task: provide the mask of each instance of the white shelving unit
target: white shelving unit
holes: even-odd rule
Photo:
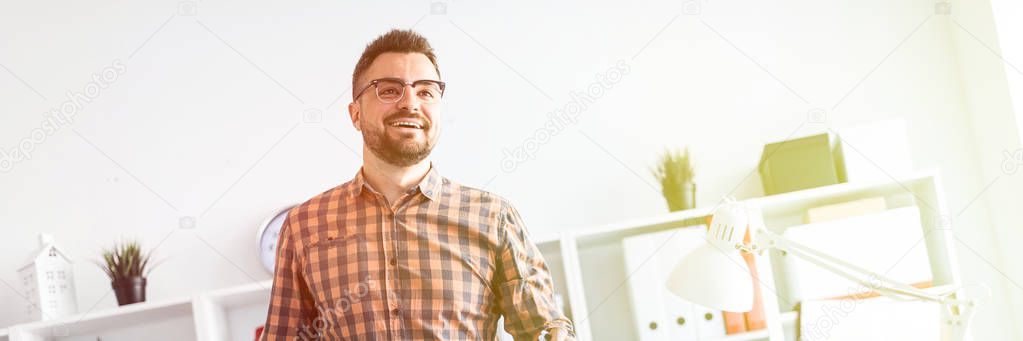
[[[579,340],[631,340],[636,338],[631,305],[628,298],[621,242],[625,237],[699,224],[711,213],[712,207],[702,207],[662,215],[535,238],[551,269],[558,292],[562,295],[566,313],[575,324]],[[192,297],[141,303],[52,321],[27,323],[0,329],[0,341],[83,340],[91,334],[110,333],[127,326],[146,329],[170,324],[179,331],[183,328],[194,330],[194,340],[252,340],[255,328],[264,321],[272,282],[265,281],[205,293]],[[801,217],[808,208],[876,196],[884,197],[890,207],[919,206],[935,286],[960,283],[950,229],[937,228],[939,216],[947,214],[938,176],[935,172],[924,172],[895,180],[863,183],[847,183],[745,200],[762,208],[768,227],[779,233],[789,226],[801,224]],[[776,296],[764,294],[768,329],[720,337],[712,341],[795,340],[798,314],[787,307],[779,307]],[[775,285],[785,278],[774,278],[777,266],[769,254],[756,260],[762,281]],[[150,339],[158,341],[160,335],[154,333]]]
[[[703,207],[592,228],[562,235],[560,241],[565,267],[566,293],[570,298],[567,304],[582,340],[635,340],[639,326],[633,325],[632,309],[625,286],[628,276],[625,272],[622,239],[630,236],[701,224],[706,216],[712,213],[713,207]],[[961,283],[950,228],[938,226],[940,217],[948,215],[938,174],[932,170],[900,177],[896,180],[840,184],[764,197],[748,199],[743,202],[760,207],[764,214],[765,222],[771,230],[781,233],[788,227],[802,224],[803,215],[809,208],[873,197],[884,197],[889,208],[913,206],[919,209],[934,286]],[[789,307],[780,307],[776,296],[766,294],[774,291],[762,286],[768,329],[732,335],[714,340],[795,340],[798,315]],[[758,270],[762,283],[779,289],[787,278],[775,278],[781,264],[772,260],[772,253],[757,258]]]
[[[126,306],[116,309],[103,310],[61,318],[50,321],[35,322],[9,327],[10,341],[41,341],[73,337],[120,329],[128,329],[140,326],[153,325],[182,324],[174,322],[191,320],[192,311],[192,299],[174,299],[169,300],[136,304]]]
[[[242,286],[215,291],[198,297],[193,301],[194,318],[198,340],[252,340],[254,336],[254,328],[264,321],[269,304],[270,290],[272,286],[272,280]]]

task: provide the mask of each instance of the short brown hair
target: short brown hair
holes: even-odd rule
[[[369,44],[368,44],[355,67],[352,78],[352,87],[353,97],[355,96],[355,92],[359,90],[357,84],[358,80],[365,72],[380,54],[389,52],[406,53],[420,53],[424,55],[431,61],[439,77],[440,73],[435,54],[433,49],[426,38],[412,30],[393,29],[388,32],[378,37]]]

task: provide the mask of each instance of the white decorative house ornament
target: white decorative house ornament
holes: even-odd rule
[[[33,320],[49,320],[76,314],[78,309],[73,277],[71,260],[54,244],[52,235],[46,234],[40,234],[40,247],[18,271],[28,299],[27,313]]]

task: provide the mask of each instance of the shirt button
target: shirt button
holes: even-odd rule
[[[390,265],[393,266],[397,265],[397,262],[396,258],[391,258],[389,262]]]
[[[393,317],[397,318],[400,312],[400,309],[396,308],[392,310],[392,314],[396,316]]]

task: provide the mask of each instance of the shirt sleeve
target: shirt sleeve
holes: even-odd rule
[[[505,329],[516,341],[537,340],[542,333],[556,327],[572,332],[572,324],[559,309],[554,299],[554,287],[550,272],[537,246],[530,241],[517,211],[512,205],[504,205],[501,214],[501,227],[502,245],[500,250],[497,279],[495,285],[500,307],[505,319]]]
[[[283,224],[278,242],[273,283],[267,317],[262,340],[270,341],[279,340],[291,340],[298,339],[300,335],[304,335],[308,338],[312,338],[316,334],[311,324],[318,314],[314,306],[314,302],[302,274],[302,263],[291,226],[289,217]]]

